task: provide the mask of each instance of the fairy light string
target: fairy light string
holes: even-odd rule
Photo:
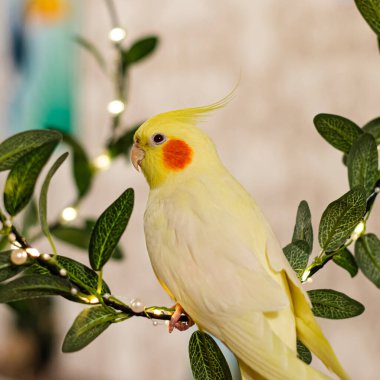
[[[130,303],[126,304],[113,295],[107,293],[101,294],[99,290],[97,291],[89,287],[70,273],[69,269],[61,265],[52,255],[45,253],[40,253],[38,249],[31,246],[23,236],[18,231],[14,225],[0,209],[0,221],[2,225],[3,233],[7,231],[8,237],[12,246],[11,261],[14,266],[25,265],[27,260],[34,261],[48,270],[51,274],[64,278],[71,286],[70,292],[73,297],[90,305],[97,305],[102,304],[131,316],[143,317],[148,319],[155,320],[169,321],[174,311],[173,309],[159,306],[146,307],[140,299],[132,299]],[[182,315],[179,321],[185,323],[190,321],[186,315]],[[80,289],[86,290],[89,294],[85,294]]]
[[[114,99],[108,102],[107,107],[107,111],[110,117],[111,133],[110,142],[115,142],[122,123],[122,117],[126,110],[127,94],[127,74],[123,68],[123,50],[121,45],[127,36],[126,30],[121,26],[113,0],[105,0],[105,4],[109,14],[111,22],[111,28],[108,33],[108,37],[114,49],[115,60],[114,61],[112,74],[114,90]],[[94,176],[109,169],[112,163],[112,158],[107,149],[105,149],[91,161],[91,165]],[[66,207],[60,212],[60,222],[64,224],[70,223],[77,219],[79,215],[79,200],[77,202]]]

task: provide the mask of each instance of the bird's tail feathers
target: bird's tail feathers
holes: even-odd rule
[[[234,352],[239,362],[242,374],[244,380],[268,379],[273,380],[292,380],[296,379],[311,380],[325,380],[329,378],[325,375],[298,359],[296,355],[272,330],[269,324],[261,312],[256,312],[244,318],[240,317],[234,320],[232,319],[225,321],[220,329],[224,343]]]
[[[350,378],[343,368],[335,354],[330,344],[324,335],[311,310],[304,295],[296,285],[289,281],[293,302],[295,315],[297,336],[316,356],[318,356],[328,369],[332,371],[342,380],[349,380]]]

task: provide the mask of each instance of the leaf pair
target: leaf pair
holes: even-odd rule
[[[4,141],[0,146],[0,170],[10,170],[5,184],[4,195],[4,205],[8,213],[12,216],[17,215],[29,202],[33,194],[37,179],[43,168],[57,145],[61,139],[61,134],[55,131],[49,131],[34,130],[23,132],[13,136]]]
[[[319,114],[314,119],[314,123],[318,131],[324,139],[336,148],[346,154],[345,161],[347,165],[349,183],[351,189],[360,186],[364,187],[367,198],[372,192],[378,177],[378,158],[377,145],[380,135],[380,123],[378,118],[365,125],[362,129],[350,120],[337,115],[327,114]]]
[[[292,238],[292,242],[283,248],[284,253],[291,266],[296,273],[298,278],[301,279],[303,272],[307,266],[310,255],[312,251],[313,243],[313,230],[311,220],[311,215],[309,207],[306,201],[301,201],[297,211],[296,221]]]
[[[133,189],[127,189],[124,193],[109,206],[101,215],[96,222],[91,235],[89,247],[89,256],[91,267],[97,271],[101,271],[103,267],[108,261],[114,252],[121,237],[128,223],[133,208],[134,196]],[[62,348],[63,352],[72,352],[80,350],[86,346],[91,342],[113,323],[118,321],[127,319],[131,315],[117,312],[111,308],[103,306],[94,306],[85,309],[80,313],[69,330],[65,338]],[[70,258],[61,258],[57,261],[68,269],[69,277],[77,283],[82,283],[84,276],[89,280],[83,285],[91,287],[94,291],[99,278],[97,274],[90,269],[85,267],[78,268],[77,266],[72,267]],[[111,292],[108,287],[103,281],[102,294]],[[60,261],[64,259],[65,263]]]
[[[56,260],[60,268],[64,268],[67,272],[67,278],[64,282],[57,281],[65,284],[65,292],[57,291],[55,278],[62,279],[58,276],[52,276],[50,270],[40,262],[29,260],[23,265],[14,265],[10,259],[11,251],[0,252],[0,282],[12,277],[24,270],[26,275],[10,282],[2,286],[3,292],[0,298],[0,303],[39,297],[43,297],[53,295],[63,295],[77,302],[82,302],[79,298],[72,296],[72,283],[76,283],[76,289],[83,293],[84,296],[96,293],[98,282],[98,276],[96,272],[79,262],[63,256],[58,256],[52,260]],[[102,280],[101,294],[110,293],[110,289],[106,283]]]
[[[120,48],[121,60],[121,69],[124,77],[130,65],[135,64],[143,60],[152,54],[155,50],[158,44],[158,37],[154,36],[149,36],[140,39],[136,41],[131,45],[129,49]],[[86,39],[80,36],[76,36],[75,39],[76,42],[90,53],[95,59],[103,71],[106,71],[106,61],[101,53],[95,45]]]

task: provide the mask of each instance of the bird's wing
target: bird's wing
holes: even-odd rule
[[[157,277],[191,315],[190,310],[199,310],[202,304],[211,313],[244,313],[248,311],[276,311],[289,306],[289,299],[279,283],[268,269],[267,259],[265,255],[265,237],[261,226],[245,218],[253,213],[248,209],[252,205],[238,202],[228,188],[219,187],[219,191],[205,191],[200,180],[179,190],[167,197],[161,195],[156,199],[151,195],[145,215],[146,241],[152,264]],[[246,230],[257,236],[254,240],[248,237]],[[193,304],[189,305],[191,299]]]

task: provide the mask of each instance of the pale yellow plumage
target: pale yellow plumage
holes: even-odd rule
[[[277,241],[265,219],[252,198],[222,165],[212,142],[195,124],[198,118],[210,111],[221,107],[226,101],[221,101],[208,107],[194,108],[170,112],[156,116],[144,123],[136,133],[133,160],[141,166],[151,188],[144,220],[147,246],[153,268],[160,282],[169,293],[186,311],[200,328],[213,334],[228,346],[238,359],[244,379],[323,379],[327,377],[298,359],[296,351],[296,335],[333,371],[342,379],[349,379],[315,320],[310,308],[310,303],[299,282],[286,260]],[[158,134],[163,135],[164,140],[155,144],[154,138]]]

